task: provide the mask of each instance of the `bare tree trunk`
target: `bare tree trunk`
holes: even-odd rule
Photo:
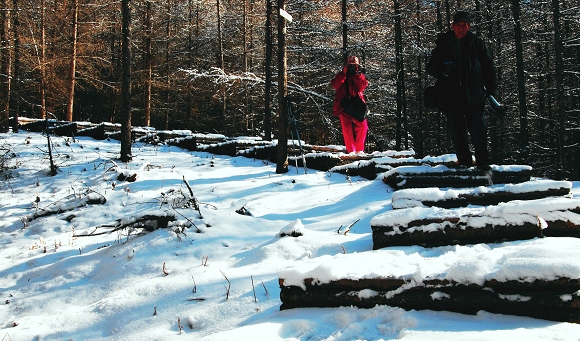
[[[248,46],[248,28],[249,24],[248,23],[249,19],[248,8],[248,0],[242,0],[242,13],[243,17],[242,34],[242,41],[243,47],[242,45],[243,55],[243,68],[244,72],[248,72],[249,65]]]
[[[11,83],[11,77],[10,73],[11,67],[11,63],[8,32],[9,34],[10,27],[10,18],[6,0],[2,0],[0,3],[1,8],[0,15],[0,28],[1,66],[0,94],[2,102],[1,101],[2,108],[1,106],[2,113],[0,119],[0,132],[9,132],[10,101]]]
[[[192,0],[188,0],[188,27],[187,50],[188,54],[187,63],[188,69],[192,69],[193,65],[193,53],[192,49],[193,43],[193,30],[191,26],[193,19],[193,4]],[[192,100],[192,86],[188,83],[186,87],[186,118],[185,127],[189,129],[191,128],[192,116],[193,107]]]
[[[407,118],[406,112],[405,79],[404,60],[403,55],[401,18],[400,5],[399,0],[395,0],[394,3],[395,27],[395,43],[396,65],[396,69],[397,77],[396,81],[397,91],[397,96],[396,100],[397,104],[396,113],[396,150],[402,150],[402,142],[404,142],[404,148],[408,150]]]
[[[425,66],[423,61],[426,59],[424,54],[418,52],[416,63],[417,61],[417,85],[416,98],[420,99],[418,107],[418,111],[417,120],[420,125],[423,121],[424,110],[422,103],[422,90],[424,87],[424,76],[422,71]],[[423,129],[419,128],[416,132],[416,146],[415,146],[418,157],[424,157],[424,136]],[[416,24],[415,23],[416,39],[418,46],[421,46],[421,40],[422,38],[420,25]],[[419,21],[421,14],[421,0],[416,0],[416,16]]]
[[[563,178],[564,152],[566,127],[565,126],[565,106],[564,81],[563,43],[562,36],[562,30],[560,20],[560,5],[559,0],[552,0],[552,4],[554,27],[555,62],[556,82],[557,114],[557,118],[558,126],[556,134],[557,136],[557,154],[556,165],[557,169],[556,178]]]
[[[222,34],[221,17],[220,0],[216,0],[217,20],[218,45],[218,68],[222,69],[225,73],[223,42]],[[226,112],[227,108],[226,101],[226,95],[225,90],[223,86],[221,86],[222,98],[222,114],[221,125],[222,125],[221,129],[223,134],[227,134],[226,127],[227,127],[226,120]]]
[[[278,116],[278,130],[277,163],[276,174],[288,173],[287,141],[288,143],[288,120],[287,95],[288,91],[287,76],[286,34],[286,21],[282,16],[280,11],[285,10],[285,0],[278,0],[278,85],[278,99],[279,103]]]
[[[111,25],[109,36],[109,49],[110,54],[109,67],[109,71],[113,82],[118,83],[120,82],[121,77],[118,72],[122,69],[119,65],[119,61],[122,60],[121,52],[119,51],[119,47],[122,40],[118,36],[118,23]],[[119,88],[115,86],[116,87],[111,87],[109,92],[110,96],[110,114],[108,118],[108,122],[115,123],[117,117],[118,111],[118,100]]]
[[[216,0],[216,5],[217,23],[218,45],[218,67],[222,69],[223,71],[224,67],[224,62],[223,41],[222,37],[221,16],[221,11],[220,0]]]
[[[72,122],[73,118],[73,114],[74,98],[76,77],[75,75],[76,71],[77,49],[78,27],[78,0],[73,0],[72,21],[72,48],[69,72],[69,87],[67,97],[66,121]]]
[[[437,112],[437,118],[436,141],[436,146],[437,152],[441,152],[443,149],[444,141],[445,141],[444,137],[450,135],[445,133],[446,129],[444,126],[445,124],[442,113],[439,109]],[[437,0],[436,5],[437,18],[436,23],[438,33],[442,33],[445,28],[443,21],[443,17],[442,13],[443,7],[442,0]]]
[[[248,45],[249,25],[248,0],[242,0],[243,14],[242,40],[243,48],[243,69],[245,73],[249,72],[249,56]],[[247,83],[243,84],[244,90],[244,102],[245,106],[244,115],[245,126],[247,131],[252,131],[254,126],[254,121],[252,112],[251,107],[251,100],[250,95],[248,89]]]
[[[512,0],[512,13],[515,25],[514,29],[516,54],[516,70],[518,86],[519,113],[520,123],[520,134],[519,138],[520,142],[520,158],[519,162],[525,164],[528,162],[529,148],[528,125],[528,121],[527,119],[528,113],[526,97],[525,77],[523,53],[522,30],[520,16],[520,4],[519,0]]]
[[[264,136],[267,141],[270,141],[272,136],[271,123],[271,117],[272,103],[271,99],[272,77],[272,66],[271,68],[273,54],[272,29],[272,0],[266,0],[266,11],[265,34],[265,59],[264,63],[265,73],[264,107],[264,122],[263,126],[264,132]]]
[[[121,0],[122,12],[122,84],[121,88],[122,92],[122,106],[121,113],[122,117],[121,140],[121,153],[120,157],[122,162],[128,162],[132,159],[131,144],[131,107],[131,55],[130,40],[131,36],[130,29],[131,19],[130,0]]]
[[[446,25],[447,29],[451,29],[451,11],[450,7],[449,0],[445,0],[446,19]]]
[[[46,119],[46,63],[45,59],[46,49],[46,40],[45,17],[45,0],[41,0],[40,19],[41,23],[40,44],[40,60],[39,65],[40,73],[39,92],[40,108],[39,119]]]
[[[346,63],[348,56],[348,35],[347,14],[347,0],[342,0],[341,8],[342,28],[342,45],[343,63]]]
[[[145,78],[144,101],[144,120],[143,124],[146,126],[150,126],[151,122],[151,101],[152,79],[152,66],[151,35],[152,31],[151,22],[151,1],[146,1],[145,20],[144,18],[145,30],[145,54],[144,58],[145,64]]]
[[[167,5],[166,12],[167,10],[166,31],[166,38],[165,61],[166,84],[165,99],[165,108],[164,129],[169,129],[169,120],[171,92],[171,65],[170,67],[171,57],[170,55],[171,51],[171,14],[171,10],[172,4],[170,0],[167,0]]]
[[[20,23],[18,15],[19,15],[19,11],[18,0],[13,0],[13,26],[14,48],[14,75],[15,81],[12,88],[12,92],[16,95],[12,96],[14,109],[13,132],[17,133],[19,129],[18,125],[20,106],[20,99],[19,95],[20,87],[20,40],[19,29]]]

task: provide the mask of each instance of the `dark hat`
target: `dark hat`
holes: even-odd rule
[[[455,13],[453,17],[453,23],[457,23],[463,21],[465,21],[469,23],[470,21],[469,13],[465,11],[459,11]]]

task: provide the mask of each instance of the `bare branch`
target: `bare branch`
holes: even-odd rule
[[[231,287],[231,283],[230,281],[224,273],[220,270],[220,271],[228,283],[228,285],[226,293],[226,299],[229,299],[230,291]]]

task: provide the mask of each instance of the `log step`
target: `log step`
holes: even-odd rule
[[[408,281],[389,279],[355,280],[345,279],[327,284],[308,285],[306,290],[296,286],[286,286],[281,278],[280,285],[281,310],[306,307],[330,307],[353,306],[361,308],[371,308],[377,305],[385,305],[398,307],[408,310],[425,310],[448,311],[466,314],[475,314],[481,310],[493,313],[532,317],[548,320],[576,323],[580,323],[580,298],[574,293],[580,289],[580,280],[561,279],[539,283],[537,287],[525,288],[518,287],[509,282],[486,282],[482,286],[475,284],[466,285],[443,280],[428,280],[419,284]],[[570,296],[569,301],[561,298],[566,295]],[[364,289],[365,282],[370,284]],[[397,287],[396,282],[402,283]]]
[[[476,205],[481,206],[492,205],[496,205],[502,202],[507,202],[515,200],[530,200],[569,195],[572,187],[572,183],[568,181],[536,180],[517,184],[505,184],[495,185],[488,187],[481,187],[465,189],[444,190],[436,188],[402,189],[393,193],[392,198],[392,203],[393,209],[397,209],[417,207],[430,207],[453,208],[465,207],[469,205]]]
[[[479,245],[468,247],[447,247],[443,249],[430,251],[418,248],[410,250],[392,249],[321,257],[281,271],[279,277],[281,309],[308,307],[330,307],[353,306],[364,308],[371,308],[377,305],[389,305],[409,310],[416,309],[442,310],[470,314],[483,310],[493,313],[533,317],[554,321],[580,323],[580,266],[577,261],[580,256],[580,240],[572,238],[544,238],[522,243],[515,243],[502,248],[491,248]]]
[[[395,168],[385,173],[383,180],[387,184],[395,189],[437,187],[441,188],[452,187],[458,188],[485,186],[489,186],[494,184],[517,183],[525,182],[530,180],[532,167],[524,165],[492,166],[491,171],[483,171],[473,167],[466,169],[455,169],[442,165],[433,166],[427,165],[421,166],[404,166]]]
[[[377,216],[370,220],[373,240],[373,250],[393,246],[407,246],[418,245],[428,247],[448,245],[460,245],[509,241],[532,239],[537,237],[546,236],[573,237],[580,238],[580,199],[564,198],[548,198],[526,201],[515,201],[494,206],[452,209],[419,207],[393,210]]]

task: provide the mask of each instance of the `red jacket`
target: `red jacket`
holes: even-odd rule
[[[348,82],[348,89],[353,97],[356,93],[362,100],[366,102],[363,93],[368,84],[367,80],[363,73],[358,73],[351,77],[347,77],[345,71],[339,71],[336,75],[331,81],[331,85],[336,91],[333,107],[333,116],[339,116],[343,111],[341,105],[341,100],[347,96],[347,89],[346,82]]]

